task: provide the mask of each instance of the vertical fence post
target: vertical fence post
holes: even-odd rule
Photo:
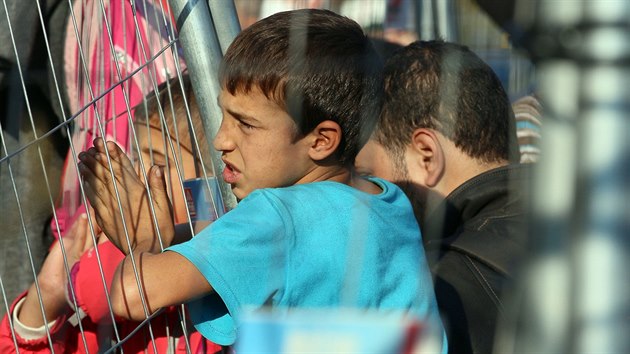
[[[211,15],[214,22],[217,35],[222,52],[225,53],[227,49],[233,40],[240,31],[241,30],[237,12],[233,0],[207,0]]]
[[[222,115],[216,101],[220,91],[220,87],[217,78],[218,70],[222,57],[222,53],[216,28],[223,25],[219,22],[214,22],[209,10],[208,3],[203,0],[169,0],[178,32],[179,41],[183,50],[193,89],[204,125],[205,135],[209,142],[215,137],[220,125]],[[230,209],[236,205],[236,199],[231,190],[230,186],[224,182],[221,174],[217,172],[217,176],[225,206]],[[219,152],[213,149],[210,142],[210,156],[216,171],[223,171],[224,165]],[[227,35],[222,32],[222,39],[227,40]]]
[[[457,27],[456,5],[453,0],[415,0],[415,12],[416,28],[419,38],[423,40],[440,39],[453,42],[458,42]]]
[[[578,119],[576,123],[577,140],[575,204],[570,223],[576,227],[571,234],[572,304],[568,352],[581,353],[605,352],[612,353],[630,353],[630,278],[627,273],[630,268],[630,202],[630,50],[630,3],[626,1],[603,1],[583,0],[575,2],[580,15],[577,25],[572,28],[548,32],[557,34],[563,52],[579,65]],[[543,4],[549,4],[554,1],[544,0]]]
[[[438,37],[447,41],[458,42],[458,33],[456,5],[453,0],[436,0],[434,4],[436,23],[436,32]]]

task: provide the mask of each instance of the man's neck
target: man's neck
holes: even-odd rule
[[[496,168],[508,165],[510,161],[504,160],[496,162],[486,162],[469,156],[458,148],[453,147],[444,152],[447,154],[444,174],[442,179],[434,189],[438,194],[444,197],[448,196],[454,190],[467,181],[483,173]]]
[[[483,173],[509,164],[509,162],[505,161],[489,163],[478,160],[461,153],[459,156],[451,156],[450,161],[457,161],[457,163],[447,164],[445,173],[443,177],[435,187],[426,192],[424,201],[423,210],[416,210],[416,216],[421,223],[434,213],[436,209],[443,204],[444,199],[448,197],[453,191],[468,181]]]

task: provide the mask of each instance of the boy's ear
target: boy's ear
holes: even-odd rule
[[[342,130],[338,123],[330,120],[326,120],[318,124],[309,135],[309,157],[315,161],[320,161],[325,159],[334,154],[337,150],[340,144],[342,135]]]
[[[423,128],[419,128],[413,131],[411,138],[411,149],[413,156],[413,161],[414,167],[419,169],[418,173],[418,177],[422,179],[422,184],[430,188],[435,187],[440,181],[445,171],[445,153],[442,147],[435,131],[431,129]]]

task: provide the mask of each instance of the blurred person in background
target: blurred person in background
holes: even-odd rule
[[[502,293],[517,273],[526,252],[526,204],[528,172],[518,161],[514,118],[507,95],[493,70],[465,46],[436,40],[414,42],[388,59],[385,69],[385,100],[380,122],[371,139],[358,155],[355,164],[359,173],[384,178],[401,186],[412,202],[421,230],[435,284],[436,296],[449,337],[449,353],[491,353],[497,319],[503,308]]]
[[[540,149],[542,124],[543,109],[541,104],[535,95],[531,94],[519,98],[512,103],[512,107],[514,112],[515,117],[520,158],[520,163],[534,163],[538,161],[541,153]]]

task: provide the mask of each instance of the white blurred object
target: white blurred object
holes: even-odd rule
[[[239,330],[239,339],[236,345],[236,353],[363,353],[386,354],[403,353],[441,353],[441,338],[432,336],[429,325],[422,323],[415,319],[396,312],[388,313],[347,309],[338,310],[314,309],[309,310],[299,309],[284,313],[265,311],[250,312],[245,318],[241,318]]]

